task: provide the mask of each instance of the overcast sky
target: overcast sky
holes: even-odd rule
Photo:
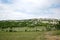
[[[0,0],[0,20],[15,20],[24,19],[37,18],[56,18],[60,19],[60,0]]]

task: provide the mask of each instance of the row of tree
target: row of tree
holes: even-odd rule
[[[40,26],[38,27],[44,26],[47,30],[51,30],[51,28],[55,27],[55,29],[60,30],[60,21],[58,21],[59,23],[58,24],[54,24],[44,23],[40,23],[42,22],[35,23],[35,21],[31,22],[33,21],[29,22],[30,21],[24,21],[20,22],[22,21],[17,22],[13,21],[9,22],[11,21],[0,21],[0,28],[4,29],[5,28],[19,27],[35,27]]]

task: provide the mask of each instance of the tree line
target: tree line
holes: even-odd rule
[[[48,30],[52,30],[50,29],[55,27],[56,30],[60,30],[60,21],[56,21],[59,23],[57,24],[51,24],[47,23],[37,22],[36,20],[34,21],[28,20],[30,21],[26,20],[22,20],[24,21],[17,21],[19,22],[13,21],[0,21],[0,28],[2,29],[7,28],[11,28],[12,30],[12,27],[35,27],[39,26],[39,27],[43,26]]]

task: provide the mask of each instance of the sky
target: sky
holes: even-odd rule
[[[24,19],[37,18],[53,18],[60,19],[60,0],[0,0],[0,20],[17,20]]]

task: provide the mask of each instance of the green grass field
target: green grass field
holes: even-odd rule
[[[38,37],[37,36],[41,35],[41,32],[0,32],[0,40],[34,40]]]
[[[60,31],[51,31],[47,32],[0,32],[0,40],[54,40],[59,39],[60,40],[60,36],[58,35],[60,35]],[[51,34],[52,32],[52,36]]]

